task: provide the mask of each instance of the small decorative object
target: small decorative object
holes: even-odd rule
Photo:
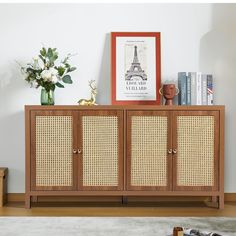
[[[160,94],[158,93],[160,86],[160,75],[161,77],[160,68],[161,63],[160,54],[160,32],[111,32],[111,64],[112,104],[116,105],[133,104],[160,104]]]
[[[221,235],[220,234],[207,231],[198,230],[198,229],[187,228],[183,228],[183,231],[184,235],[189,236],[223,236]]]
[[[183,229],[182,227],[174,227],[173,232],[173,236],[184,236]]]
[[[95,80],[90,80],[89,82],[89,86],[91,89],[91,98],[87,100],[88,99],[80,99],[78,102],[79,105],[84,105],[88,106],[97,105],[96,102],[97,89],[95,85],[92,84],[95,83]]]
[[[56,48],[48,48],[48,50],[44,47],[40,50],[40,54],[34,58],[32,62],[28,63],[26,67],[21,66],[21,70],[25,76],[25,80],[30,83],[31,87],[37,88],[42,87],[41,94],[41,105],[54,105],[54,91],[56,87],[64,88],[63,82],[67,84],[72,84],[72,79],[69,73],[77,69],[73,67],[68,62],[72,54],[68,54],[65,58],[59,65],[55,64],[58,58],[58,53]]]
[[[176,88],[175,84],[165,84],[160,88],[159,93],[165,98],[166,102],[165,100],[165,105],[173,105],[173,98],[179,93],[179,89],[177,88]]]

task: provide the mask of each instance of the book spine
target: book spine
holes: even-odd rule
[[[180,91],[179,98],[179,105],[186,105],[187,103],[187,79],[186,72],[179,72],[178,75],[178,86]]]
[[[207,105],[213,105],[213,76],[211,75],[207,75]]]
[[[202,105],[202,76],[200,72],[197,72],[196,87],[197,91],[196,92],[196,105]]]
[[[181,78],[180,80],[181,76],[181,72],[179,72],[178,75],[178,87],[179,91],[178,98],[178,105],[181,105],[181,92],[182,94],[181,87]]]
[[[207,75],[205,74],[203,75],[202,76],[202,105],[206,105],[208,104],[207,99]]]
[[[187,78],[187,105],[191,105],[191,76],[188,75]]]
[[[191,105],[196,105],[196,73],[194,72],[189,72],[189,74],[188,74],[191,79]]]

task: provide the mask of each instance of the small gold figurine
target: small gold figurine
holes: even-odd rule
[[[88,99],[80,99],[78,102],[79,105],[83,105],[88,106],[97,105],[96,102],[97,89],[95,85],[93,87],[92,84],[95,83],[95,80],[90,80],[89,82],[89,86],[91,89],[91,98],[87,100]]]

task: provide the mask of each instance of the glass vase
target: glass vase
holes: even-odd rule
[[[46,89],[42,88],[41,93],[41,105],[54,105],[54,91],[51,90],[47,91]]]

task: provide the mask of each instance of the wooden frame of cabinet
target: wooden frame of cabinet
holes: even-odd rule
[[[80,119],[84,116],[92,116],[96,115],[101,116],[117,116],[118,118],[118,125],[119,129],[118,130],[119,132],[118,137],[119,135],[118,146],[119,146],[118,151],[118,157],[119,155],[118,162],[118,185],[116,186],[87,186],[83,186],[83,167],[82,169],[83,163],[83,158],[79,158],[79,162],[78,164],[79,168],[78,181],[78,189],[82,191],[95,191],[93,190],[101,191],[108,190],[118,191],[123,189],[123,140],[122,140],[124,135],[123,132],[123,111],[117,110],[93,110],[91,114],[91,110],[82,110],[84,111],[79,111],[78,118],[76,119]],[[83,146],[83,142],[82,138],[78,138],[78,146],[81,147]],[[82,133],[82,122],[78,122],[79,124],[78,133]]]
[[[79,159],[75,158],[75,154],[73,154],[73,159],[72,157],[73,165],[73,186],[46,186],[40,187],[42,186],[36,186],[36,163],[35,156],[36,148],[35,150],[36,144],[35,135],[32,135],[33,134],[35,134],[35,127],[36,129],[35,120],[36,116],[47,116],[51,115],[56,116],[61,116],[61,115],[65,116],[67,115],[72,116],[73,121],[77,120],[76,119],[76,114],[74,114],[70,111],[66,111],[60,110],[58,111],[33,111],[31,112],[31,159],[32,159],[30,164],[31,166],[31,189],[35,191],[50,191],[72,190],[76,190],[78,169],[76,168],[78,160]],[[77,134],[76,136],[74,132],[73,134],[73,147],[75,146],[78,141],[77,138]],[[77,122],[73,122],[73,129],[75,129],[77,124],[75,123]]]
[[[181,111],[174,111],[173,114],[173,124],[172,122],[173,128],[173,149],[177,149],[177,122],[176,120],[178,115],[183,116],[200,116],[198,115],[205,116],[213,116],[215,121],[214,126],[214,162],[213,166],[214,170],[214,182],[213,186],[186,186],[188,187],[182,186],[178,186],[177,181],[177,168],[173,168],[173,190],[176,191],[187,191],[191,190],[196,191],[217,191],[218,187],[219,161],[219,112],[215,111],[189,111],[185,112]],[[173,166],[177,166],[177,158],[178,154],[176,153],[177,154],[173,154]]]
[[[167,140],[167,149],[171,148],[172,146],[172,125],[171,114],[167,111],[142,111],[144,110],[138,111],[129,111],[131,110],[127,111],[127,119],[126,117],[127,125],[127,139],[126,144],[127,142],[126,156],[127,170],[126,174],[127,178],[127,190],[135,191],[171,191],[172,189],[172,161],[170,157],[170,154],[167,153],[166,160],[167,164],[166,169],[166,173],[167,185],[165,186],[132,186],[131,183],[131,161],[132,157],[131,152],[132,150],[131,145],[132,147],[131,140],[131,125],[132,127],[131,117],[134,116],[142,117],[143,116],[151,116],[149,117],[156,116],[167,117],[167,121],[168,125],[167,130],[168,136],[166,142]]]
[[[218,206],[221,210],[224,206],[224,106],[154,106],[150,105],[146,106],[141,105],[119,106],[111,105],[105,106],[95,106],[91,107],[77,106],[25,106],[25,120],[26,156],[26,185],[25,204],[26,208],[30,208],[31,198],[39,196],[211,196],[213,202],[218,202]],[[118,128],[123,140],[120,151],[121,162],[120,175],[120,183],[119,188],[114,189],[98,188],[91,190],[87,187],[78,191],[74,187],[71,189],[61,188],[50,188],[46,189],[34,188],[34,179],[32,179],[34,171],[34,167],[32,164],[32,152],[34,152],[34,140],[32,140],[32,120],[32,115],[39,113],[42,114],[48,114],[60,111],[64,114],[70,114],[76,111],[82,114],[87,114],[87,111],[96,111],[97,114],[105,112],[119,111],[123,114],[121,127]],[[172,111],[171,116],[172,123],[168,127],[170,134],[175,128],[173,125],[173,112],[197,112],[197,113],[202,111],[207,112],[210,114],[217,112],[218,116],[217,121],[219,129],[217,129],[218,143],[218,149],[215,149],[218,155],[217,163],[218,167],[218,176],[214,176],[216,181],[213,189],[209,188],[189,189],[177,189],[173,190],[174,184],[170,173],[168,188],[147,188],[143,187],[139,188],[132,188],[129,183],[129,171],[130,163],[128,159],[129,153],[128,147],[130,140],[128,133],[130,128],[128,111],[136,113],[148,112],[152,113],[159,112],[165,114]],[[173,164],[169,164],[169,172],[173,168]],[[74,169],[74,174],[78,171],[75,164]],[[74,142],[78,142],[77,137],[73,137]],[[78,119],[77,115],[73,115],[74,119]],[[77,179],[74,184],[78,184],[79,180]]]

